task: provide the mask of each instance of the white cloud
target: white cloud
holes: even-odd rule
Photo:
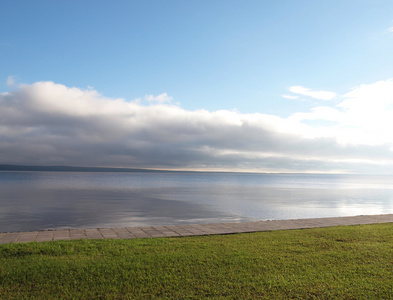
[[[154,102],[162,104],[165,103],[171,103],[173,101],[173,97],[168,96],[167,93],[163,93],[161,94],[156,96],[152,95],[146,95],[145,98],[148,102]]]
[[[323,128],[319,125],[317,129],[309,127],[310,132],[315,136],[325,136],[334,137],[341,145],[367,145],[369,146],[393,144],[393,137],[390,132],[393,127],[393,79],[373,83],[361,85],[352,89],[352,90],[341,97],[343,100],[334,107],[316,107],[307,112],[294,113],[289,119],[306,124],[309,120],[320,122],[327,121],[334,122]]]
[[[39,82],[29,85],[21,85],[14,91],[0,94],[0,151],[1,163],[52,165],[56,164],[181,169],[193,169],[297,172],[301,171],[324,172],[340,171],[347,172],[384,172],[391,169],[393,162],[393,138],[390,131],[393,125],[393,80],[388,80],[357,87],[343,96],[343,101],[335,107],[319,106],[307,112],[296,112],[287,118],[264,114],[242,114],[238,112],[225,110],[210,112],[205,110],[189,111],[166,101],[172,98],[165,93],[157,96],[147,96],[153,101],[148,107],[135,102],[105,97],[91,88],[84,90],[50,82]]]
[[[16,85],[15,81],[15,77],[10,75],[11,76],[8,76],[6,81],[6,85],[11,87]]]
[[[290,92],[301,95],[308,96],[315,99],[324,100],[330,100],[336,97],[336,93],[327,91],[314,91],[308,88],[307,88],[300,86],[293,86],[289,88]]]
[[[367,84],[356,87],[344,95],[344,100],[336,106],[345,112],[345,118],[342,119],[342,123],[348,132],[346,137],[341,138],[344,140],[360,143],[376,144],[393,143],[393,137],[391,133],[393,126],[393,79],[381,81],[371,84]]]
[[[290,95],[282,95],[283,98],[290,99],[298,99],[299,97],[300,96]]]
[[[342,112],[334,108],[330,107],[326,107],[320,106],[322,107],[317,107],[313,108],[310,112],[295,113],[290,116],[289,119],[295,120],[300,122],[306,120],[320,120],[337,122],[341,122],[345,117]]]

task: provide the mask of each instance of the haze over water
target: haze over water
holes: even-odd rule
[[[393,213],[393,176],[281,174],[164,172],[108,173],[66,172],[0,172],[0,232],[27,231],[47,229],[132,226],[162,225],[283,219],[310,218]]]

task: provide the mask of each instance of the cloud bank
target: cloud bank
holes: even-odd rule
[[[225,110],[211,112],[204,110],[188,111],[173,103],[173,99],[165,93],[157,96],[149,95],[144,99],[147,104],[143,105],[141,99],[131,100],[106,98],[93,89],[80,89],[50,82],[39,82],[29,85],[20,85],[16,90],[0,94],[0,163],[7,164],[97,166],[152,168],[163,169],[247,171],[268,172],[338,172],[361,173],[391,173],[393,160],[393,135],[389,132],[393,125],[393,79],[360,86],[341,96],[340,104],[333,106],[320,106],[306,112],[296,112],[287,118],[258,113],[248,114]],[[327,94],[312,94],[324,98]]]

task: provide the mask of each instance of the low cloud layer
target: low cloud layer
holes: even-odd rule
[[[49,82],[39,82],[29,85],[21,85],[14,91],[0,94],[0,163],[7,164],[97,166],[126,167],[169,169],[278,172],[340,172],[363,173],[391,173],[393,158],[393,136],[390,132],[393,125],[393,80],[388,80],[357,87],[342,96],[329,92],[313,92],[307,89],[292,91],[325,100],[334,96],[341,100],[337,105],[316,107],[306,112],[296,112],[287,118],[258,113],[246,114],[226,110],[211,112],[204,110],[188,111],[173,103],[173,99],[165,93],[157,96],[149,95],[133,101],[106,98],[91,88],[83,90]]]

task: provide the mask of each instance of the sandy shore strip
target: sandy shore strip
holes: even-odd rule
[[[318,218],[302,219],[279,220],[248,222],[219,223],[203,224],[179,225],[154,226],[136,227],[105,228],[87,229],[69,229],[23,232],[0,233],[0,244],[31,242],[86,239],[125,239],[144,238],[167,237],[179,237],[201,235],[232,234],[239,233],[245,233],[265,231],[300,229],[337,226],[369,224],[386,223],[393,222],[393,214],[384,214],[382,215],[367,215],[344,217]]]

